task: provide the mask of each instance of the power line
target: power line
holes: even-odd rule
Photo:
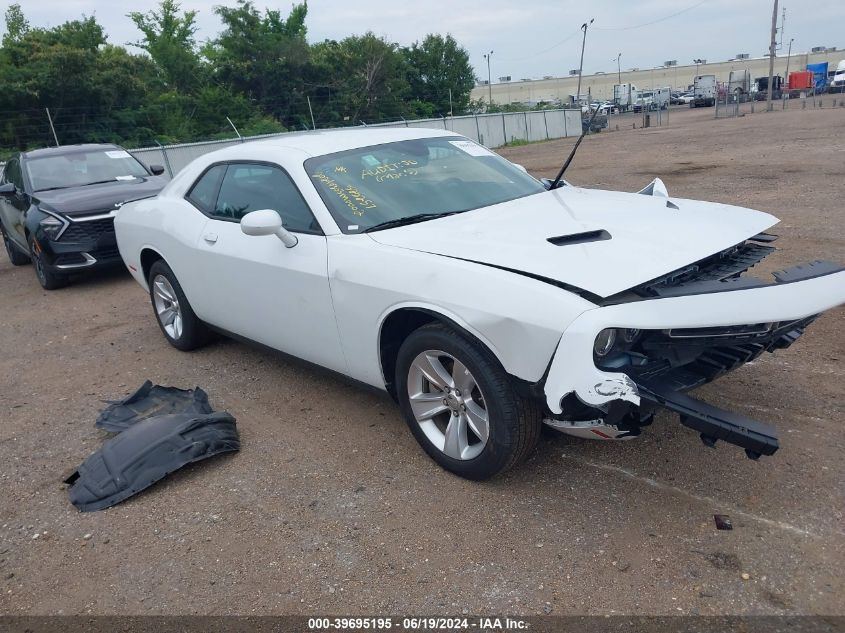
[[[632,30],[655,24],[675,17],[689,11],[707,2],[709,0],[701,0],[701,1],[684,9],[658,19],[640,24],[622,27],[592,27],[596,30],[611,31]]]
[[[575,37],[580,33],[580,28],[579,28],[562,40],[545,49],[527,56],[513,59],[509,58],[498,58],[502,61],[509,62],[516,62],[528,60],[551,51],[561,45]]]

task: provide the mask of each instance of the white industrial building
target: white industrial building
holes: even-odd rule
[[[581,94],[590,93],[593,99],[610,101],[613,97],[613,86],[618,83],[632,83],[642,90],[668,86],[675,90],[686,90],[692,83],[695,75],[711,74],[716,76],[717,81],[728,82],[730,71],[748,69],[752,78],[767,76],[769,71],[769,57],[746,58],[740,53],[736,58],[728,61],[681,65],[669,65],[648,69],[630,69],[621,71],[621,80],[616,71],[599,72],[583,76],[581,82]],[[492,83],[492,102],[498,104],[517,103],[531,105],[541,102],[565,102],[577,92],[578,79],[577,70],[574,75],[550,78]],[[829,48],[823,51],[804,53],[793,53],[789,58],[789,71],[805,69],[807,64],[828,62],[831,74],[835,69],[838,63],[845,58],[845,51]],[[775,60],[774,73],[786,78],[788,55],[778,55]],[[485,82],[476,86],[471,93],[472,99],[482,99],[487,103],[489,89]]]

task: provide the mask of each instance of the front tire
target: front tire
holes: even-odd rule
[[[395,382],[401,410],[414,436],[429,456],[445,469],[467,479],[482,480],[490,478],[509,469],[524,460],[537,443],[540,434],[542,413],[538,404],[517,394],[510,378],[498,361],[482,344],[465,334],[442,324],[437,323],[424,326],[411,333],[401,346],[397,357]]]
[[[4,227],[0,223],[0,231],[8,257],[12,265],[17,266],[21,266],[30,263],[30,258],[17,247],[12,241],[7,234]]]
[[[33,264],[37,279],[44,290],[55,290],[65,287],[69,282],[68,276],[54,272],[48,269],[47,265],[43,260],[43,254],[40,247],[34,238],[30,237],[28,241],[30,253],[30,258]]]
[[[153,311],[160,328],[165,337],[172,346],[183,351],[189,351],[204,345],[208,339],[208,328],[195,314],[172,270],[163,260],[158,260],[151,267],[148,282]]]

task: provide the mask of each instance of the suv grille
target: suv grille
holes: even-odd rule
[[[97,220],[87,221],[72,221],[62,235],[61,241],[72,241],[95,240],[99,239],[102,235],[114,232],[114,221],[112,217]]]

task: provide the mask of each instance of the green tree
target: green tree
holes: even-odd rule
[[[5,40],[13,41],[18,40],[29,31],[29,23],[24,15],[20,5],[16,3],[12,3],[7,9],[5,13],[6,32],[3,38],[5,44]]]
[[[469,104],[470,94],[476,80],[467,52],[450,34],[445,37],[435,34],[428,34],[421,43],[416,42],[404,51],[408,66],[408,81],[412,93],[419,101],[432,104],[435,113],[445,115],[450,113],[463,115]]]
[[[204,48],[203,53],[214,69],[214,77],[217,82],[244,96],[261,107],[264,112],[282,120],[288,120],[298,111],[308,110],[305,101],[305,79],[310,73],[310,48],[305,38],[307,7],[305,3],[295,5],[286,18],[279,11],[266,10],[262,15],[249,0],[239,0],[236,7],[217,6],[214,11],[222,20],[224,29],[217,38]]]
[[[195,23],[197,11],[187,11],[179,15],[180,5],[174,0],[162,0],[157,11],[153,10],[146,13],[132,12],[127,15],[144,36],[141,40],[130,45],[146,51],[161,70],[168,86],[180,92],[189,92],[197,89],[202,82],[199,56],[196,51],[195,34],[197,30]]]
[[[409,105],[410,93],[408,84],[405,60],[397,44],[388,42],[369,32],[360,36],[351,36],[339,42],[327,40],[312,47],[320,86],[329,94],[334,114],[332,118],[341,119],[350,123],[396,120],[413,112]]]

